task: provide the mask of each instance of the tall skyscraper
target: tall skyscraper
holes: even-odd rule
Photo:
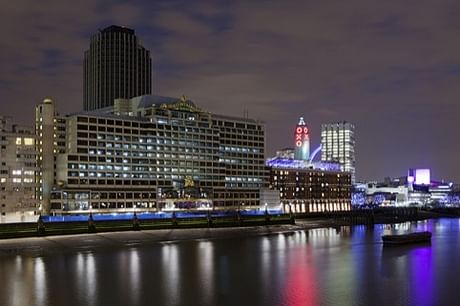
[[[99,32],[92,36],[89,50],[85,51],[84,58],[84,110],[91,110],[98,109],[110,106],[114,104],[114,99],[121,98],[129,99],[138,96],[152,93],[152,62],[149,49],[148,51],[142,46],[133,29],[113,25],[99,31]]]
[[[354,125],[348,122],[339,122],[337,123],[323,124],[321,130],[321,143],[322,149],[321,160],[324,161],[339,162],[342,171],[346,171],[351,173],[351,179],[353,184],[355,181],[355,150]]]

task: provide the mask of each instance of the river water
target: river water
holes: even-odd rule
[[[71,305],[287,305],[460,305],[460,219],[441,219],[394,225],[391,231],[400,232],[411,230],[428,230],[434,233],[431,244],[396,247],[382,247],[381,234],[390,230],[386,225],[377,225],[371,228],[362,226],[320,229],[281,234],[208,240],[196,240],[158,243],[152,245],[69,253],[65,252],[36,257],[28,255],[13,255],[0,258],[0,305],[39,306]]]

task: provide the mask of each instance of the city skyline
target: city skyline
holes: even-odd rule
[[[60,114],[82,110],[83,76],[83,53],[88,49],[90,36],[98,29],[114,24],[124,25],[135,30],[145,48],[153,53],[153,94],[169,96],[187,95],[200,106],[215,112],[238,116],[246,114],[253,118],[265,121],[267,128],[267,158],[278,149],[293,145],[292,130],[298,117],[303,116],[311,132],[313,146],[319,144],[321,124],[345,120],[356,125],[356,166],[358,179],[373,179],[404,175],[408,168],[426,167],[433,168],[433,178],[460,181],[459,169],[452,165],[460,151],[455,132],[460,118],[457,100],[460,91],[456,86],[460,72],[460,62],[456,40],[460,31],[460,24],[455,14],[460,8],[454,1],[445,1],[436,5],[372,3],[357,1],[347,4],[307,4],[295,1],[280,3],[268,1],[258,5],[241,2],[224,2],[219,5],[203,2],[190,4],[179,1],[150,4],[146,1],[129,4],[86,1],[72,9],[60,2],[50,1],[38,4],[31,1],[25,7],[10,2],[3,6],[1,55],[0,90],[4,99],[2,115],[11,116],[17,121],[32,126],[34,109],[46,95],[53,97]]]

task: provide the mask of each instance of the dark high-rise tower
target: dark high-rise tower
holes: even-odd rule
[[[109,106],[114,104],[114,99],[121,98],[129,98],[152,93],[152,63],[150,55],[150,51],[146,50],[140,43],[133,30],[128,28],[112,25],[100,31],[92,36],[89,50],[85,51],[84,58],[84,110],[93,110]]]

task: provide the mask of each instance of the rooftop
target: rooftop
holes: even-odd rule
[[[116,25],[112,25],[100,30],[98,30],[102,33],[118,32],[122,32],[132,34],[134,35],[135,33],[136,32],[132,29],[125,27]]]
[[[139,103],[136,106],[137,109],[152,107],[159,107],[167,109],[171,109],[180,111],[204,113],[209,113],[196,106],[194,102],[183,96],[179,98],[151,95],[142,95],[128,100]],[[122,118],[131,119],[136,118],[142,121],[149,121],[149,117],[144,117],[113,114],[113,106],[109,106],[101,109],[72,113],[67,116],[82,115],[97,116],[109,118]],[[217,114],[213,114],[213,116],[219,119],[237,121],[255,124],[259,124],[263,122],[256,120],[247,118],[230,116]]]

